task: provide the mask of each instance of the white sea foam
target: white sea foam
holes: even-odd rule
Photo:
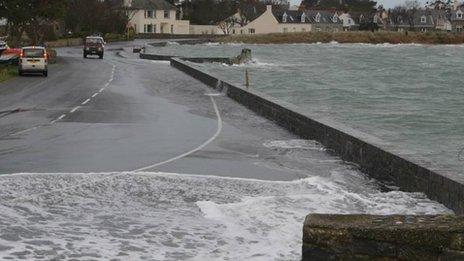
[[[267,62],[263,62],[258,59],[254,58],[252,61],[244,63],[238,64],[234,64],[231,66],[235,67],[240,67],[257,68],[276,67],[274,68],[288,66],[288,64],[276,63]],[[231,65],[226,64],[222,64],[225,66],[229,66]]]
[[[263,144],[265,147],[277,149],[294,149],[313,150],[324,150],[324,148],[321,144],[317,142],[312,140],[297,139],[294,139],[290,140],[274,140],[268,141]]]
[[[294,181],[266,181],[247,179],[164,173],[129,173],[21,174],[0,176],[0,257],[16,259],[22,258],[27,259],[48,258],[105,259],[118,258],[122,260],[138,259],[176,260],[183,259],[206,260],[216,259],[243,260],[297,260],[300,256],[301,227],[306,214],[319,212],[325,213],[424,214],[450,213],[444,206],[430,201],[420,194],[397,192],[380,193],[369,181],[358,175],[347,179],[352,174],[334,172],[332,176],[324,178],[316,176]],[[355,192],[353,186],[361,186],[362,190]],[[53,191],[48,194],[40,194],[45,191]]]
[[[170,45],[180,45],[178,42],[174,41],[169,41],[165,44]]]

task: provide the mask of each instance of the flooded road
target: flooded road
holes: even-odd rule
[[[94,59],[82,60],[79,47],[59,49],[60,59],[57,65],[50,68],[48,79],[37,77],[19,78],[0,84],[0,109],[31,108],[0,119],[0,257],[9,260],[30,259],[194,260],[299,260],[301,255],[301,231],[304,218],[309,213],[430,214],[451,213],[448,209],[418,193],[404,193],[368,178],[355,167],[332,155],[316,142],[299,138],[171,67],[167,63],[141,60],[131,53],[131,47],[119,43],[106,53],[104,60]]]

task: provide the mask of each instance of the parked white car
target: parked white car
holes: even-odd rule
[[[25,47],[21,48],[21,52],[19,60],[19,65],[18,72],[20,76],[26,73],[39,73],[46,77],[48,76],[48,56],[45,47],[29,46],[31,47]]]

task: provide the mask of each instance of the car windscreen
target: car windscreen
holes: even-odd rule
[[[31,58],[35,58],[44,57],[44,50],[42,49],[23,49],[23,56],[26,57]]]
[[[102,40],[98,38],[87,38],[86,40],[86,44],[102,44]]]

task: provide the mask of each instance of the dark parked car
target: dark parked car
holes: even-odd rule
[[[84,40],[83,56],[85,59],[89,55],[98,55],[100,59],[102,59],[104,54],[104,45],[105,43],[102,37],[90,36],[92,37],[86,37],[85,42]]]

